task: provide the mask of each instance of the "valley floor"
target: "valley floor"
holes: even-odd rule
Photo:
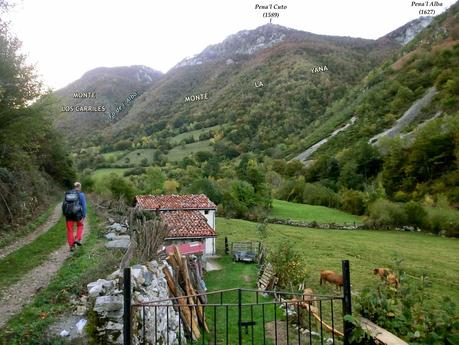
[[[269,249],[274,250],[280,243],[289,242],[296,249],[302,252],[307,266],[309,277],[306,283],[316,291],[323,293],[329,293],[334,292],[332,286],[319,286],[319,270],[329,269],[337,272],[341,272],[341,260],[346,259],[350,260],[351,280],[354,292],[358,292],[365,286],[373,283],[376,279],[372,271],[375,267],[392,267],[395,259],[403,259],[402,266],[411,279],[419,279],[423,273],[427,274],[432,285],[429,290],[434,301],[439,301],[444,297],[449,296],[459,307],[459,283],[457,279],[459,275],[459,240],[452,238],[446,238],[424,233],[412,233],[396,231],[358,230],[330,230],[312,229],[270,224],[267,237],[263,242]],[[257,223],[233,219],[217,218],[217,254],[224,255],[224,240],[226,236],[229,242],[252,240],[260,240],[257,228]],[[238,283],[243,284],[242,278],[230,278],[231,271],[225,271],[225,282]],[[209,284],[209,291],[223,286]],[[253,279],[252,287],[256,285],[256,275]],[[235,285],[224,288],[238,287]],[[223,274],[213,272],[209,274]]]
[[[354,294],[377,279],[372,273],[374,267],[391,267],[395,259],[403,259],[403,267],[411,279],[418,279],[426,272],[433,286],[429,290],[433,301],[439,301],[448,295],[459,306],[459,240],[451,238],[445,238],[429,234],[391,231],[341,230],[325,230],[293,227],[284,225],[268,224],[267,238],[262,241],[269,250],[275,250],[279,244],[287,242],[302,253],[308,273],[306,284],[319,294],[336,294],[335,289],[329,285],[319,286],[319,270],[328,269],[340,272],[342,259],[350,259],[352,289]],[[0,310],[0,323],[2,327],[11,314],[20,312],[12,318],[0,332],[0,337],[13,334],[13,342],[27,334],[38,337],[57,318],[69,312],[69,294],[79,294],[87,282],[104,276],[114,261],[118,263],[102,246],[95,214],[91,211],[87,226],[92,225],[94,231],[88,235],[87,244],[73,257],[68,259],[63,219],[50,222],[50,228],[32,241],[21,248],[17,248],[1,260],[0,285],[3,289],[3,306]],[[214,262],[222,269],[207,273],[206,282],[209,291],[239,287],[256,287],[257,265],[233,263],[230,256],[224,256],[224,246],[225,236],[230,242],[250,240],[256,241],[260,240],[256,222],[233,219],[217,218],[217,254],[222,256]],[[325,221],[333,219],[336,223],[357,221],[361,218],[330,209],[275,200],[273,216],[289,219]],[[66,297],[57,298],[61,293]],[[32,303],[22,307],[27,301]]]

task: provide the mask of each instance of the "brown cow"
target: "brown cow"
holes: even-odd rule
[[[391,273],[387,275],[387,285],[392,285],[398,288],[400,287],[400,283],[395,274]]]
[[[322,270],[324,271],[320,271],[320,285],[322,285],[322,282],[325,281],[336,285],[336,288],[341,288],[343,285],[343,276],[332,271],[328,270]]]
[[[396,286],[394,287],[399,288],[400,284],[400,283],[396,276],[391,269],[385,268],[374,268],[373,273],[381,278],[381,280],[386,280],[386,284]]]
[[[392,270],[388,268],[374,268],[373,273],[375,274],[373,275],[377,275],[383,280],[390,274],[392,274]]]

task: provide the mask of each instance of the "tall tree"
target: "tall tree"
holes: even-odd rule
[[[41,84],[36,77],[33,66],[27,64],[25,56],[19,53],[21,43],[10,31],[7,22],[0,18],[0,229],[4,223],[11,222],[18,223],[40,209],[53,189],[58,185],[69,185],[75,178],[72,162],[59,135],[53,128],[48,115],[51,110],[49,103],[45,99],[35,102],[41,94]],[[6,0],[0,0],[0,14],[4,15],[10,6]]]

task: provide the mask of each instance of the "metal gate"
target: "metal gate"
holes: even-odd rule
[[[125,273],[124,345],[137,344],[172,344],[253,345],[349,344],[349,337],[352,325],[344,321],[343,315],[351,314],[351,302],[349,272],[349,261],[343,260],[344,294],[338,296],[326,295],[306,295],[302,293],[271,291],[262,292],[254,289],[236,288],[196,295],[157,301],[153,303],[131,304],[130,270],[126,268]],[[207,303],[190,303],[192,296]],[[132,328],[133,320],[136,320],[135,333]]]

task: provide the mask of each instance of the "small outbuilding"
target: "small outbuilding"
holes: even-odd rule
[[[190,194],[186,195],[138,195],[135,199],[135,204],[139,209],[152,211],[156,212],[163,221],[169,227],[169,232],[166,238],[166,245],[178,244],[176,245],[198,241],[204,245],[204,255],[215,255],[216,251],[215,240],[216,237],[215,224],[216,205],[204,194]]]

